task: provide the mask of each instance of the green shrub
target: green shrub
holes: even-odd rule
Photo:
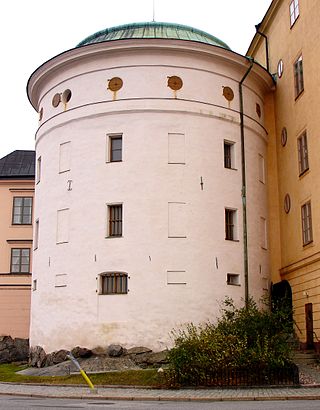
[[[182,385],[184,380],[204,380],[210,372],[224,369],[263,368],[275,368],[283,367],[291,363],[291,346],[288,341],[292,335],[292,313],[286,309],[260,309],[252,299],[243,307],[237,308],[231,298],[226,298],[222,304],[221,311],[221,316],[216,323],[206,323],[197,327],[191,323],[181,329],[172,331],[174,346],[169,353],[170,370],[168,374],[174,379],[177,375]]]

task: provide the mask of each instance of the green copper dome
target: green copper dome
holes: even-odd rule
[[[203,31],[188,26],[169,23],[150,22],[146,23],[136,23],[118,26],[106,29],[93,34],[82,41],[76,46],[78,47],[101,42],[125,39],[146,39],[150,38],[153,39],[157,38],[162,39],[174,39],[194,41],[221,47],[223,48],[230,49],[227,44],[226,44],[217,38]]]

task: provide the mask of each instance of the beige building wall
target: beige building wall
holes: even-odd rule
[[[32,254],[32,224],[13,224],[13,202],[15,197],[29,197],[33,198],[34,192],[34,180],[5,179],[0,178],[0,199],[1,207],[0,230],[0,335],[9,335],[13,337],[29,338],[30,310],[31,272]],[[29,270],[29,272],[13,272],[20,269],[17,265],[13,268],[11,253],[12,249],[30,249],[30,269],[22,268],[22,270]]]
[[[276,76],[277,80],[276,90],[274,94],[274,122],[271,115],[267,122],[267,128],[272,142],[269,146],[269,206],[271,218],[270,241],[281,245],[272,249],[271,258],[273,281],[278,282],[280,274],[282,280],[288,280],[292,288],[297,334],[304,347],[312,342],[318,343],[320,338],[320,271],[319,267],[320,247],[320,210],[319,206],[320,192],[319,174],[320,168],[319,156],[320,148],[319,96],[320,92],[320,57],[318,51],[320,40],[320,9],[318,0],[299,0],[294,23],[290,23],[290,0],[274,0],[258,29],[268,37],[270,72]],[[312,225],[312,240],[307,244],[303,243],[301,208],[307,201],[311,201]],[[257,33],[247,52],[264,66],[266,61],[265,48],[265,39]],[[307,136],[308,169],[301,173],[299,169],[298,152],[298,139],[305,131]],[[295,96],[294,64],[301,55],[302,57],[304,87],[299,96]],[[284,209],[284,200],[287,193],[290,197],[291,207],[287,214]],[[285,126],[287,133],[287,143],[281,142],[281,132]],[[312,308],[313,318],[309,310],[309,319],[307,319],[306,309]],[[282,60],[283,74],[277,72]],[[305,330],[309,322],[309,337]],[[279,249],[281,253],[281,260],[279,256]],[[278,219],[280,223],[279,231]]]

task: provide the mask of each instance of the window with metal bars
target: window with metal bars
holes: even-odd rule
[[[118,237],[122,236],[122,204],[119,204],[115,205],[108,205],[108,216],[109,220],[108,225],[108,236],[111,237]]]
[[[228,240],[236,240],[235,224],[236,218],[236,210],[229,209],[225,209],[225,239]]]
[[[110,146],[110,162],[118,162],[122,161],[122,136],[120,135],[116,135],[118,136],[110,136],[109,144]]]
[[[101,281],[100,294],[105,294],[103,295],[112,294],[127,294],[128,292],[128,276],[126,273],[118,272],[110,272],[112,273],[107,273],[100,275]]]
[[[301,54],[298,59],[295,61],[294,66],[294,76],[295,94],[295,98],[296,98],[303,92],[304,88],[303,68],[303,59]]]
[[[11,249],[11,259],[10,272],[13,273],[30,273],[30,249],[28,248],[15,248]]]
[[[308,153],[307,138],[307,133],[305,132],[301,135],[300,135],[297,141],[298,147],[298,151],[299,171],[299,175],[301,175],[309,169]]]
[[[32,208],[33,198],[31,197],[14,197],[13,200],[13,205],[12,224],[28,225],[32,224]]]
[[[312,223],[311,206],[311,201],[307,201],[301,208],[301,212],[302,228],[302,233],[303,245],[307,245],[313,241]]]
[[[291,28],[299,16],[299,0],[292,0],[290,3],[289,9],[290,13],[290,22]]]

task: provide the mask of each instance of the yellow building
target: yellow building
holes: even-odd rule
[[[320,7],[319,0],[273,0],[261,23],[256,26],[257,31],[252,41],[247,53],[272,73],[276,80],[276,89],[266,108],[269,138],[268,157],[269,215],[269,233],[271,257],[271,270],[273,282],[289,283],[292,294],[296,332],[303,348],[320,347],[320,181],[319,177],[320,165],[319,157],[320,145],[319,97],[320,93],[320,58],[318,50],[320,42]]]
[[[35,151],[24,151],[18,150],[0,159],[0,200],[1,206],[0,229],[0,335],[8,335],[14,337],[29,338],[31,275],[32,241],[32,213],[34,190],[35,168]]]

